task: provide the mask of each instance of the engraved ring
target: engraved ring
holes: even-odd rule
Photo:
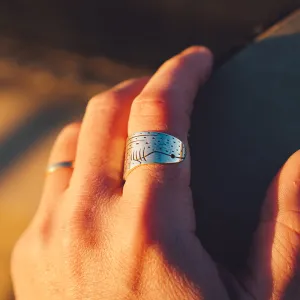
[[[72,168],[73,170],[73,166],[74,162],[72,161],[64,161],[56,163],[55,163],[48,166],[47,171],[48,174],[52,173],[62,168]]]
[[[124,166],[124,181],[128,177],[129,173],[137,167],[144,165],[151,164],[174,164],[182,162],[186,157],[186,148],[183,142],[177,138],[171,135],[165,133],[157,132],[146,131],[144,132],[138,132],[128,137],[126,145],[125,161]]]

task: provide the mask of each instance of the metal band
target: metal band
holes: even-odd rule
[[[60,162],[52,164],[49,166],[48,166],[47,171],[48,175],[50,173],[52,173],[58,170],[58,169],[65,168],[73,168],[73,163],[75,162],[71,161],[63,161],[65,162]]]
[[[124,169],[124,175],[123,177],[125,181],[127,177],[132,170],[139,166],[149,164],[173,164],[182,162],[186,156],[186,148],[182,141],[175,137],[171,135],[165,133],[157,132],[138,132],[132,135],[127,139]]]

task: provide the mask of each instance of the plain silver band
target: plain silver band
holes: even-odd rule
[[[137,167],[144,165],[151,164],[176,164],[182,162],[186,157],[186,148],[183,142],[174,136],[162,132],[146,131],[141,132],[137,132],[127,138],[126,147],[123,179],[126,180],[130,172]]]
[[[60,162],[49,165],[47,169],[47,174],[52,173],[62,168],[73,168],[73,166],[74,162],[72,161],[62,161],[64,162]]]

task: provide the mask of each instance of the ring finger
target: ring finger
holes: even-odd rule
[[[73,123],[68,125],[62,130],[57,139],[53,147],[50,157],[49,161],[48,174],[45,185],[45,190],[47,190],[54,196],[61,194],[69,185],[73,170],[72,166],[67,166],[63,167],[53,168],[56,164],[63,163],[69,163],[74,162],[76,154],[77,149],[78,139],[81,127],[81,123]],[[46,191],[45,194],[49,194]]]

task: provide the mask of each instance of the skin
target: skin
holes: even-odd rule
[[[193,102],[198,89],[209,77],[212,65],[212,54],[204,47],[191,47],[168,61],[150,78],[144,78],[127,81],[104,93],[96,96],[90,100],[82,123],[70,125],[63,130],[57,140],[50,158],[50,163],[68,160],[75,160],[75,169],[60,169],[47,177],[43,194],[39,208],[30,225],[16,244],[12,256],[12,276],[17,300],[47,300],[62,299],[67,300],[166,299],[221,299],[256,300],[300,299],[299,281],[300,225],[300,153],[294,154],[280,171],[269,188],[261,215],[261,221],[253,240],[253,249],[245,273],[232,275],[214,262],[202,246],[195,234],[195,220],[192,195],[189,187],[190,177],[190,157],[180,164],[172,165],[148,165],[137,168],[129,176],[125,184],[122,180],[124,151],[127,136],[137,131],[162,131],[178,137],[187,144],[187,139]]]

